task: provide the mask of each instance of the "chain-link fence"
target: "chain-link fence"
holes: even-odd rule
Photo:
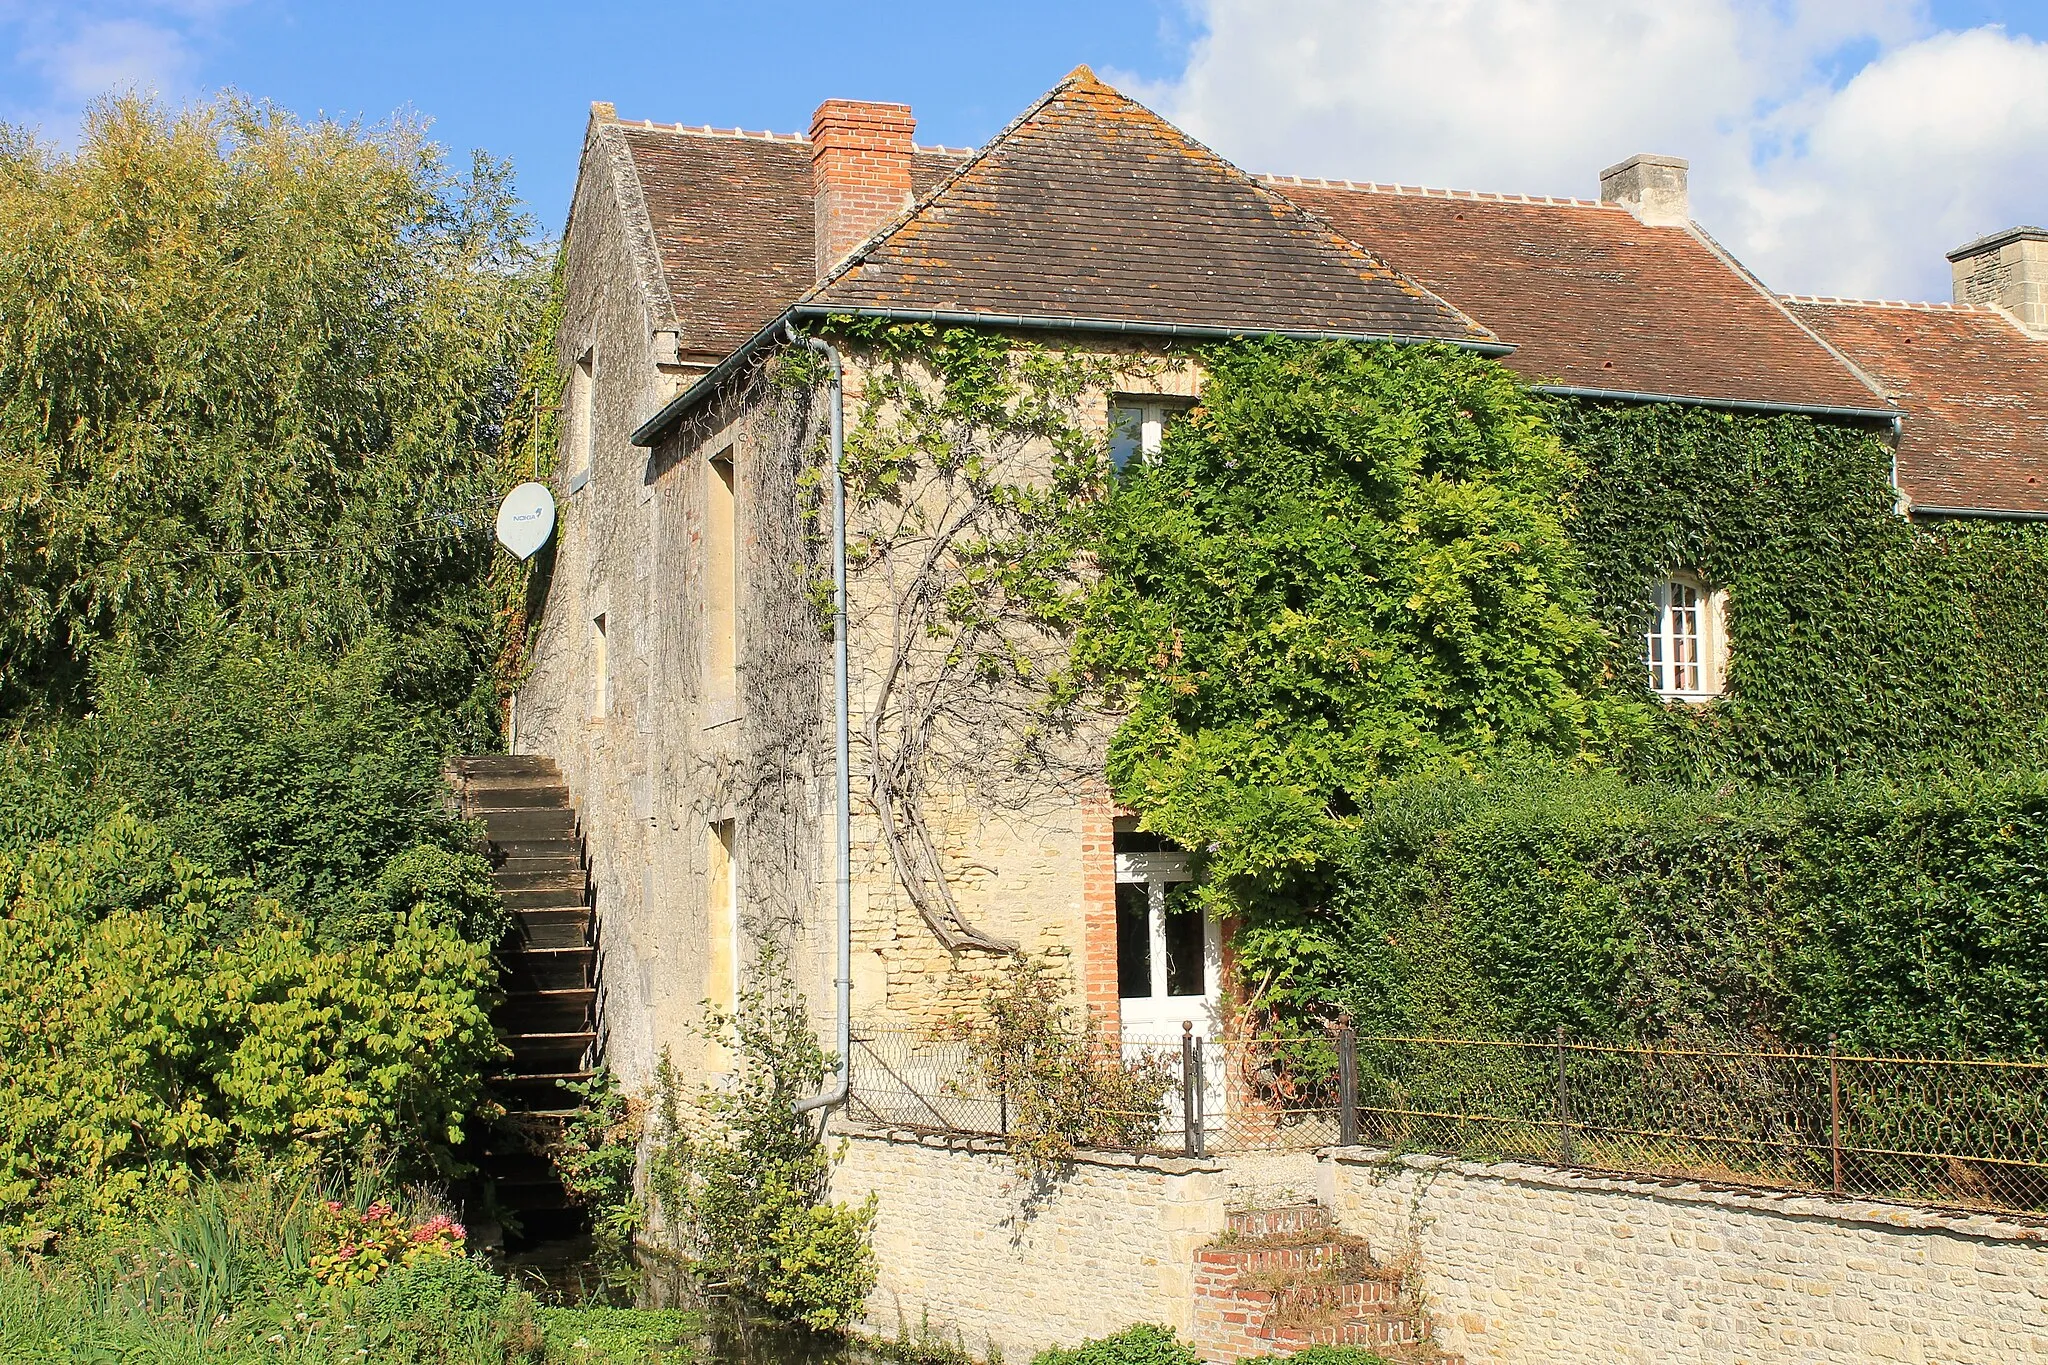
[[[2048,1062],[1936,1059],[1822,1051],[1618,1046],[1565,1038],[1515,1041],[1357,1035],[1340,1030],[1314,1039],[1204,1039],[1191,1034],[1131,1037],[1094,1048],[1095,1064],[1151,1069],[1160,1103],[1152,1113],[1096,1112],[1071,1101],[1074,1146],[1191,1155],[1363,1144],[1395,1151],[1536,1162],[1602,1172],[1838,1194],[1929,1205],[2048,1214]],[[849,1104],[855,1119],[884,1126],[1004,1140],[1058,1106],[993,1085],[964,1042],[935,1041],[900,1028],[856,1029]]]
[[[1823,1192],[1915,1203],[2036,1213],[2048,1211],[2048,1063],[1877,1056],[1832,1051],[1627,1047],[1558,1038],[1543,1040],[1483,1040],[1363,1036],[1356,1040],[1360,1140],[1370,1145],[1491,1160],[1526,1160],[1599,1171]]]

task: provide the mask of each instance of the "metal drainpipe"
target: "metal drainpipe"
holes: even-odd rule
[[[843,474],[844,428],[843,365],[839,352],[823,339],[799,334],[786,324],[786,338],[824,357],[832,369],[829,452],[833,527],[835,733],[836,783],[836,976],[838,1073],[823,1092],[797,1105],[797,1112],[804,1113],[840,1104],[846,1099],[850,1085],[851,955],[850,755],[847,620],[846,510]]]

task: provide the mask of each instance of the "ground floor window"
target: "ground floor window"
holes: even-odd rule
[[[1192,1022],[1207,1035],[1219,1014],[1220,940],[1216,924],[1195,904],[1188,854],[1159,847],[1123,850],[1116,853],[1117,974],[1120,1005],[1126,1036],[1178,1029],[1183,1021]],[[1148,842],[1119,839],[1119,844]]]

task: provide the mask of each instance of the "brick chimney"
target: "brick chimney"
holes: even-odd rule
[[[2048,230],[2034,226],[2019,226],[1976,240],[1947,254],[1953,270],[1953,300],[1959,304],[1990,304],[2005,309],[2031,334],[2048,338]]]
[[[811,176],[815,207],[816,272],[821,279],[854,249],[912,203],[911,172],[914,121],[909,105],[828,100],[815,111],[810,134],[812,150]]]
[[[1602,171],[1600,177],[1600,201],[1624,207],[1647,226],[1686,226],[1690,220],[1687,180],[1688,162],[1676,157],[1641,154]]]

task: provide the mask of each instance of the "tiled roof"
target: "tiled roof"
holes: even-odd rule
[[[964,165],[911,215],[855,253],[804,302],[814,307],[903,309],[1249,331],[1306,331],[1490,343],[1492,334],[1315,217],[1095,78],[1081,67]]]
[[[1505,362],[1532,381],[1578,388],[1773,406],[1876,409],[1885,404],[1856,374],[1797,324],[1768,292],[1702,236],[1681,227],[1647,227],[1622,207],[1578,200],[1480,194],[1345,182],[1269,178],[1269,182],[1487,326],[1517,349]]]
[[[686,357],[719,358],[737,348],[815,283],[809,142],[799,135],[752,134],[623,122],[605,126],[602,133],[622,139],[640,188],[681,333],[680,348]],[[921,196],[961,162],[967,154],[943,148],[918,148],[912,159],[913,190]]]
[[[1997,309],[1793,297],[1788,306],[1884,387],[1905,412],[1897,455],[1899,486],[1920,507],[2048,514],[2048,340],[2031,337]]]

